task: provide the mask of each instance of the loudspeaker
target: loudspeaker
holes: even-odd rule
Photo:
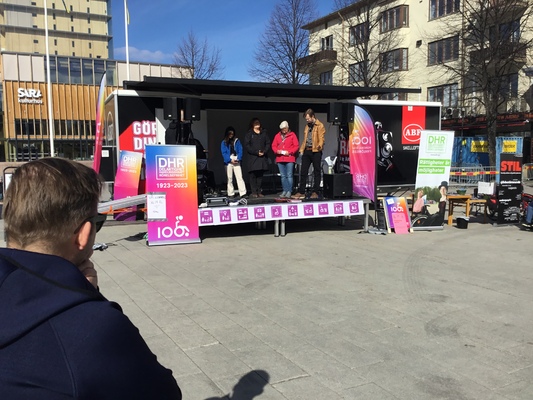
[[[179,119],[178,98],[174,97],[169,97],[171,98],[163,98],[163,103],[164,119],[167,120],[172,120]]]
[[[332,199],[337,198],[351,198],[353,195],[352,174],[323,174],[323,189],[324,197]]]
[[[185,99],[184,110],[184,119],[188,121],[199,121],[200,119],[201,104],[200,99],[196,98],[187,98]]]
[[[115,146],[102,146],[102,153],[100,164],[100,174],[106,182],[114,182],[117,168],[117,154]]]
[[[354,104],[350,103],[342,103],[342,109],[343,107],[342,114],[342,118],[341,123],[346,124],[354,122]]]
[[[343,105],[344,104],[336,102],[334,103],[328,103],[328,108],[327,121],[331,123],[341,123],[342,119]]]

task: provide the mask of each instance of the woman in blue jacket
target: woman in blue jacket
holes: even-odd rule
[[[236,198],[233,181],[233,174],[237,182],[237,184],[240,198],[246,196],[246,186],[242,176],[241,162],[243,153],[243,148],[241,143],[235,135],[235,130],[232,126],[228,126],[225,132],[224,139],[221,144],[221,150],[226,171],[227,177],[227,195],[231,198]]]

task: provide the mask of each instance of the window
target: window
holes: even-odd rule
[[[91,8],[87,7],[87,13],[90,13],[90,9]]]
[[[53,20],[56,20],[56,14],[54,13],[52,14]]]
[[[92,23],[91,22],[90,15],[87,19],[88,24]]]
[[[69,83],[69,62],[68,58],[61,57],[57,57],[57,61],[58,83]]]
[[[79,59],[70,59],[70,83],[74,84],[78,84],[82,83],[81,70],[81,60]]]
[[[399,6],[386,11],[381,14],[381,33],[404,27],[408,25],[408,6]]]
[[[333,71],[331,70],[329,71],[327,71],[320,74],[320,85],[332,85],[332,79]]]
[[[36,6],[36,2],[33,2],[32,0],[31,4],[32,6]]]
[[[74,32],[74,28],[72,25],[71,30],[71,32]]]
[[[40,42],[36,39],[34,39],[33,42],[34,44],[38,44]]]
[[[36,13],[32,13],[32,17],[37,17],[37,14]]]
[[[88,33],[91,34],[91,28],[88,28]]]
[[[500,77],[500,95],[505,98],[509,98],[518,97],[518,73],[512,73],[514,74],[505,75]]]
[[[321,47],[322,50],[333,50],[333,35],[329,35],[329,36],[322,38]]]
[[[72,14],[70,17],[71,22],[75,21],[74,20],[74,18]]]
[[[72,41],[72,47],[75,47],[75,41]]]
[[[503,23],[498,26],[499,27],[494,26],[490,27],[489,32],[489,38],[491,43],[496,43],[500,42],[505,43],[518,43],[520,39],[520,20],[514,20],[514,21]]]
[[[455,37],[448,38],[441,40],[435,42],[429,43],[428,60],[428,65],[435,65],[459,59],[459,36],[453,36]]]
[[[57,39],[54,39],[54,45],[57,46]]]
[[[363,23],[362,23],[350,28],[349,43],[350,46],[358,45],[364,43],[368,42],[369,38],[369,25],[368,21]]]
[[[92,85],[94,84],[93,71],[93,64],[92,60],[82,60],[82,82],[83,84]]]
[[[53,24],[53,30],[57,30],[56,24]]]
[[[56,83],[57,83],[57,64],[56,57],[52,56],[50,58],[50,78],[51,82]],[[46,57],[45,59],[45,75],[46,73],[46,64],[47,66]]]
[[[442,106],[445,107],[456,108],[458,105],[458,84],[449,84],[451,85],[446,85],[428,88],[428,101],[441,102]]]
[[[363,81],[367,72],[368,64],[369,63],[362,61],[364,62],[361,62],[349,65],[349,76],[348,81],[351,85],[352,84],[356,82]]]
[[[381,95],[380,99],[383,100],[392,100],[399,101],[397,100],[404,101],[408,100],[408,96],[407,93],[386,93],[388,94]]]
[[[88,48],[91,49],[92,49],[92,43],[89,42],[88,44]]]
[[[398,49],[389,52],[383,53],[380,56],[381,73],[385,73],[390,72],[401,70],[407,70],[408,66],[408,49]]]
[[[55,9],[55,3],[52,3],[52,9]]]
[[[430,20],[445,16],[456,12],[460,11],[460,0],[430,0],[430,13],[429,18]]]

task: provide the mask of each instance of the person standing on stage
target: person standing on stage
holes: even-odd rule
[[[243,148],[241,143],[235,135],[235,130],[232,126],[228,126],[225,132],[224,139],[221,144],[221,150],[226,171],[227,179],[227,196],[233,199],[235,198],[235,192],[233,182],[233,175],[235,175],[239,193],[239,197],[243,198],[246,194],[246,186],[242,176],[242,171],[241,164],[243,153]]]
[[[272,149],[276,157],[276,163],[277,163],[281,178],[282,189],[281,198],[290,198],[292,193],[294,164],[296,160],[296,154],[298,153],[299,143],[297,135],[289,129],[289,125],[287,121],[283,121],[280,125],[280,130],[273,139],[272,145]]]
[[[325,140],[325,127],[315,116],[313,109],[308,109],[304,114],[307,124],[304,131],[304,138],[301,144],[299,152],[302,156],[302,161],[298,192],[290,198],[297,199],[305,198],[306,184],[310,165],[313,165],[314,180],[313,181],[313,190],[310,199],[318,199],[318,193],[320,189],[321,175],[321,168],[322,156]]]
[[[248,132],[246,134],[244,143],[248,156],[248,170],[250,178],[251,197],[256,198],[265,196],[261,193],[262,179],[265,171],[268,170],[268,165],[267,154],[270,147],[270,140],[265,129],[262,129],[261,123],[258,118],[252,118],[250,123]]]

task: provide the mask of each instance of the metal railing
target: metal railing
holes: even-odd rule
[[[479,182],[495,182],[498,173],[495,166],[488,166],[477,165],[473,166],[451,167],[450,174],[449,185],[466,187],[473,186],[477,186]]]

